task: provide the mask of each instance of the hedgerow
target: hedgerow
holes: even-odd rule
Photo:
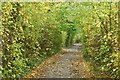
[[[119,78],[119,67],[120,67],[119,63],[120,43],[120,31],[118,19],[119,18],[118,13],[119,13],[118,2],[114,3],[110,2],[96,3],[83,3],[65,2],[61,3],[61,2],[56,3],[48,2],[38,2],[40,3],[32,2],[28,3],[22,2],[3,2],[2,5],[2,24],[3,28],[2,41],[3,56],[2,57],[3,64],[2,65],[2,73],[3,73],[2,77],[7,78],[12,78],[21,77],[30,71],[31,71],[32,68],[36,66],[43,61],[48,57],[53,55],[59,51],[60,51],[62,47],[67,47],[71,45],[76,42],[80,42],[82,43],[82,47],[81,51],[87,59],[93,63],[94,63],[94,69],[98,72],[105,74],[102,76],[97,76],[95,77]]]
[[[23,76],[25,73],[26,72],[30,71],[34,66],[38,64],[44,59],[58,52],[61,48],[63,44],[62,44],[64,40],[61,38],[63,38],[62,34],[63,35],[59,28],[59,25],[56,24],[59,24],[55,21],[55,17],[52,17],[52,12],[50,13],[49,14],[45,8],[45,10],[43,9],[46,5],[48,8],[50,3],[26,3],[10,2],[4,3],[6,2],[2,3],[2,24],[4,28],[2,39],[3,39],[3,65],[2,63],[3,68],[2,73],[3,71],[3,77],[6,78],[13,78]],[[39,11],[39,9],[41,9],[44,11]],[[33,19],[31,20],[30,21],[30,16]],[[35,14],[38,12],[40,12],[39,14]],[[39,8],[38,10],[35,8]],[[41,6],[41,8],[38,7]],[[29,11],[31,12],[28,12]],[[44,15],[41,15],[42,14]]]

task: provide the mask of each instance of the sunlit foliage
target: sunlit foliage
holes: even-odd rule
[[[118,25],[118,3],[112,3],[108,2],[102,3],[85,3],[63,2],[65,3],[57,2],[59,3],[41,2],[38,3],[34,2],[27,3],[9,2],[6,2],[2,3],[2,23],[3,29],[4,27],[2,38],[3,58],[3,67],[2,69],[3,75],[1,76],[11,78],[20,77],[26,74],[27,73],[34,67],[41,62],[46,58],[58,52],[63,47],[67,47],[71,45],[76,42],[81,42],[82,44],[82,49],[81,51],[87,59],[88,57],[90,61],[94,63],[95,70],[96,70],[104,74],[105,75],[100,77],[106,77],[117,78],[119,77],[118,72],[119,71],[118,66],[119,68],[118,61],[119,63],[118,55],[120,52],[120,29]]]

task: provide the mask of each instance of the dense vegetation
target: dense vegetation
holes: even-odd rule
[[[81,24],[83,30],[81,38],[83,46],[83,52],[87,58],[88,55],[95,64],[96,71],[98,71],[103,72],[103,76],[105,77],[109,77],[113,78],[117,77],[118,78],[119,76],[118,71],[119,67],[118,63],[119,61],[118,57],[120,46],[120,29],[118,25],[118,3],[103,3],[99,4],[93,4],[89,5],[90,9],[89,12],[87,9],[87,11],[89,15],[86,15],[87,19],[83,22]]]
[[[40,63],[46,58],[56,53],[61,50],[62,47],[67,47],[76,42],[81,42],[82,44],[82,48],[81,52],[83,53],[85,57],[90,59],[91,62],[95,63],[95,69],[101,73],[104,73],[105,77],[117,78],[119,77],[118,73],[119,69],[118,60],[118,54],[120,53],[119,48],[120,50],[120,29],[118,25],[119,24],[118,19],[118,14],[119,12],[118,7],[118,3],[112,3],[108,2],[104,3],[76,3],[72,2],[58,3],[43,2],[37,3],[34,2],[30,3],[6,2],[3,2],[5,3],[2,3],[2,25],[4,29],[2,35],[3,60],[3,65],[2,63],[3,68],[1,68],[3,73],[3,77],[11,78],[20,77],[24,75],[28,72],[34,67]]]

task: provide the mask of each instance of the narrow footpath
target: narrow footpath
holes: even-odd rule
[[[81,44],[74,44],[74,45],[66,49],[63,49],[62,51],[51,57],[46,60],[35,69],[29,74],[24,77],[28,78],[91,78],[92,76],[92,75],[89,64],[84,60],[83,56],[80,52]]]

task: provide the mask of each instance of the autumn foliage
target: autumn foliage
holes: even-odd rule
[[[2,27],[3,25],[2,42],[3,53],[2,60],[3,61],[2,68],[2,73],[3,73],[2,77],[7,78],[12,78],[21,77],[27,73],[31,71],[31,69],[39,64],[45,59],[53,55],[59,51],[64,47],[68,47],[72,44],[76,42],[78,42],[82,43],[82,47],[81,51],[84,55],[84,57],[88,59],[92,62],[96,64],[92,65],[96,68],[94,69],[100,72],[105,74],[105,76],[103,77],[117,78],[119,77],[118,73],[119,69],[118,67],[120,67],[118,64],[119,60],[118,54],[120,53],[120,31],[118,19],[118,14],[119,12],[118,7],[118,3],[105,2],[101,3],[79,3],[67,2],[63,3],[61,2],[57,3],[47,2],[38,2],[40,3],[32,2],[28,3],[22,2],[6,2],[2,3]]]

